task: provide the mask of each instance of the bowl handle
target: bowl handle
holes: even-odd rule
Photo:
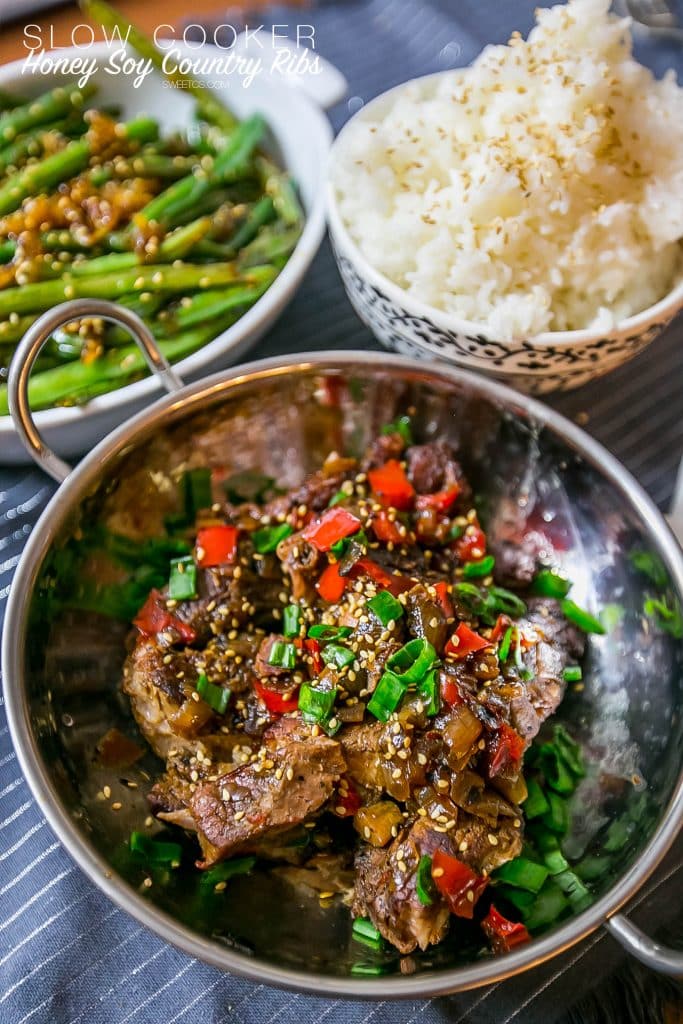
[[[150,330],[137,314],[113,302],[93,299],[79,299],[65,302],[44,313],[29,328],[18,345],[10,365],[8,379],[8,397],[9,409],[20,440],[37,464],[58,482],[62,482],[71,472],[72,467],[60,458],[46,445],[37,428],[29,405],[29,377],[37,356],[54,331],[77,319],[88,317],[98,317],[126,328],[143,353],[152,372],[156,373],[166,390],[172,392],[181,388],[183,383],[159,349]]]
[[[675,977],[683,977],[683,951],[677,951],[661,945],[649,937],[622,914],[615,914],[605,922],[605,926],[622,947],[641,962],[654,971]]]

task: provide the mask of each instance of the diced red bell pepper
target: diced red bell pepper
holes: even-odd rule
[[[432,856],[432,877],[437,888],[448,904],[451,913],[462,918],[472,919],[475,904],[488,884],[489,878],[478,875],[464,862],[438,848]]]
[[[395,521],[389,519],[387,512],[383,511],[373,516],[372,521],[372,528],[378,540],[385,543],[391,543],[400,545],[406,542],[406,536],[399,533],[399,524]]]
[[[497,619],[491,634],[491,642],[496,642],[502,639],[508,629],[512,624],[512,620],[506,615],[500,614]]]
[[[237,555],[237,548],[238,528],[228,525],[217,525],[202,528],[198,530],[196,543],[197,563],[200,567],[207,568],[234,563]]]
[[[488,773],[491,778],[503,774],[514,776],[518,774],[521,767],[522,756],[525,748],[524,740],[513,728],[506,723],[501,723],[497,730],[494,738],[489,746],[489,754]]]
[[[472,630],[465,623],[460,623],[455,632],[445,645],[445,654],[459,658],[463,658],[470,654],[475,653],[488,647],[491,642]]]
[[[417,510],[425,510],[430,509],[435,511],[440,514],[446,514],[455,502],[460,492],[460,486],[454,485],[449,488],[435,493],[423,495],[418,495],[415,502]]]
[[[440,675],[440,694],[443,702],[451,707],[460,705],[464,703],[464,699],[457,683],[452,677],[443,672]]]
[[[298,696],[296,692],[289,696],[284,695],[278,691],[270,689],[265,686],[256,678],[254,681],[254,690],[259,698],[264,704],[269,712],[280,715],[298,709]]]
[[[333,799],[333,810],[336,815],[340,817],[349,817],[354,815],[362,805],[362,800],[358,792],[352,782],[347,777],[342,777],[339,789]]]
[[[415,584],[406,577],[389,573],[374,561],[368,558],[361,558],[353,565],[352,576],[366,575],[370,577],[377,586],[389,591],[394,597],[412,588]]]
[[[158,590],[153,589],[148,596],[147,600],[132,622],[144,636],[154,636],[160,632],[169,628],[174,629],[185,643],[191,644],[196,640],[197,635],[194,629],[172,614],[165,606],[164,598]]]
[[[321,646],[318,640],[310,638],[304,639],[304,647],[311,659],[311,668],[313,677],[319,675],[323,670],[324,664],[321,655]]]
[[[331,563],[324,570],[316,584],[316,588],[320,596],[326,601],[333,603],[339,601],[343,595],[345,591],[347,583],[347,577],[341,575],[339,571],[339,563]]]
[[[434,584],[434,589],[436,592],[436,600],[447,619],[454,615],[454,609],[450,599],[447,582],[440,581]]]
[[[361,526],[360,520],[346,509],[336,507],[327,510],[319,521],[312,522],[304,530],[302,536],[322,552],[328,551],[338,541],[358,531]]]
[[[492,948],[495,953],[508,952],[515,947],[532,939],[526,927],[521,923],[511,921],[498,912],[494,905],[491,905],[488,913],[481,923],[482,928],[487,936]]]
[[[468,526],[463,536],[452,542],[451,546],[462,562],[479,561],[486,553],[486,535],[479,525],[476,521]]]
[[[368,478],[372,490],[380,500],[382,504],[404,510],[411,508],[415,497],[415,491],[399,461],[395,459],[391,459],[382,466],[368,471]]]

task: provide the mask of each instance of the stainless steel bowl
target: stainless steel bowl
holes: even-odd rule
[[[657,947],[619,912],[653,871],[679,831],[683,814],[681,699],[682,642],[652,627],[643,614],[644,593],[651,585],[633,568],[633,551],[646,551],[661,558],[666,577],[657,587],[670,601],[683,599],[683,555],[653,503],[621,465],[585,433],[553,411],[498,384],[456,369],[380,354],[338,352],[252,363],[183,389],[153,350],[153,340],[128,316],[172,392],[105,439],[73,471],[45,449],[31,422],[25,392],[30,364],[56,323],[84,312],[72,303],[45,316],[22,342],[12,374],[11,401],[23,438],[41,463],[63,483],[34,530],[17,571],[8,605],[2,656],[6,704],[12,735],[24,773],[52,828],[88,876],[124,910],[184,951],[221,968],[265,982],[327,995],[383,998],[429,996],[491,983],[552,957],[602,925],[644,962],[674,975],[683,971],[683,954]],[[195,920],[178,886],[136,891],[116,872],[115,848],[144,817],[144,771],[155,771],[152,755],[127,772],[141,787],[115,789],[124,807],[116,815],[96,795],[106,780],[92,754],[96,741],[113,725],[131,728],[131,717],[118,688],[126,631],[80,615],[54,614],[55,554],[87,522],[132,520],[155,529],[164,509],[164,479],[180,467],[202,465],[231,470],[258,467],[288,485],[297,481],[330,449],[360,448],[398,410],[412,405],[418,436],[457,439],[467,470],[486,515],[493,548],[519,529],[536,530],[549,557],[561,563],[575,582],[576,600],[590,607],[619,603],[623,618],[605,637],[591,639],[584,691],[570,693],[558,712],[605,766],[584,788],[574,841],[580,845],[595,827],[598,810],[608,822],[629,813],[631,824],[589,909],[507,956],[474,958],[450,943],[417,957],[414,975],[352,977],[348,912],[304,899],[275,878],[263,875],[233,880],[216,913]],[[88,304],[90,314],[120,316],[111,304]],[[646,780],[639,793],[631,777]]]

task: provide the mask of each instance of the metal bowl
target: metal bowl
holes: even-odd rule
[[[170,393],[103,441],[72,471],[43,448],[27,410],[25,388],[31,361],[58,319],[84,314],[70,303],[68,312],[55,310],[26,337],[12,373],[11,396],[21,435],[53,476],[67,477],[35,528],[19,566],[9,600],[2,655],[6,705],[15,746],[28,781],[51,826],[80,866],[122,909],[192,956],[256,980],[327,995],[382,998],[428,996],[492,983],[556,955],[602,925],[649,965],[675,974],[683,971],[683,955],[657,947],[618,912],[656,867],[680,828],[683,811],[681,700],[682,641],[654,627],[642,610],[646,590],[672,602],[683,599],[683,555],[656,508],[626,470],[589,436],[555,412],[500,385],[456,369],[380,354],[336,352],[253,363]],[[329,449],[360,449],[382,424],[411,405],[419,438],[447,437],[457,442],[485,517],[493,548],[518,529],[535,530],[550,560],[560,563],[575,582],[576,601],[590,608],[618,603],[622,610],[606,637],[591,638],[582,691],[570,693],[558,712],[602,766],[581,788],[572,840],[578,850],[588,842],[607,864],[592,907],[504,957],[485,956],[452,941],[415,957],[415,973],[375,977],[351,976],[350,965],[355,959],[348,910],[306,899],[275,876],[261,874],[235,879],[210,912],[196,916],[181,884],[136,891],[117,871],[116,849],[145,817],[145,774],[158,768],[151,754],[125,773],[138,789],[112,782],[92,755],[97,741],[113,725],[131,731],[132,718],[118,687],[126,627],[53,610],[62,579],[54,564],[62,547],[87,523],[100,521],[155,530],[163,514],[168,475],[192,465],[234,470],[258,467],[288,486],[300,480]],[[660,557],[664,575],[656,586],[636,571],[633,556],[636,550]],[[106,781],[123,807],[116,813],[97,796]],[[614,821],[626,822],[619,842],[604,839]],[[168,388],[179,386],[172,373],[164,371]],[[111,306],[98,304],[97,315],[111,315]]]

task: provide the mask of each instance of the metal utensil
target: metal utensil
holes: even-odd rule
[[[602,925],[635,956],[659,971],[683,974],[683,953],[663,949],[641,932],[620,912],[663,858],[683,823],[681,641],[643,621],[643,584],[628,557],[636,551],[657,555],[667,574],[666,593],[674,601],[683,599],[683,554],[656,507],[626,470],[602,446],[556,412],[499,384],[460,370],[378,353],[310,353],[297,362],[270,360],[239,367],[168,395],[115,431],[70,472],[33,531],[13,581],[4,632],[2,662],[8,720],[23,772],[51,826],[82,869],[124,910],[191,955],[250,978],[325,995],[386,998],[431,996],[499,981],[552,957]],[[609,719],[618,731],[583,809],[600,808],[610,822],[632,813],[631,839],[617,846],[614,871],[596,885],[594,905],[504,957],[480,958],[454,943],[414,956],[415,973],[402,975],[396,960],[385,977],[356,977],[350,971],[359,954],[351,941],[349,913],[338,903],[326,908],[265,872],[233,880],[218,904],[219,916],[189,916],[187,875],[176,886],[154,886],[143,895],[120,876],[115,854],[146,815],[144,792],[159,766],[147,760],[126,771],[138,788],[122,787],[117,815],[96,797],[104,780],[93,751],[97,740],[112,727],[132,729],[130,714],[118,696],[126,626],[54,611],[54,557],[87,526],[107,523],[134,507],[138,521],[163,516],[169,477],[191,464],[231,471],[257,467],[287,487],[299,481],[331,449],[362,448],[384,423],[409,406],[414,407],[413,426],[419,439],[442,437],[459,444],[466,472],[490,513],[488,536],[494,551],[513,514],[517,530],[535,529],[547,539],[547,555],[573,578],[577,602],[589,607],[619,601],[620,625],[590,645],[584,690],[563,702],[557,715],[595,751]],[[18,349],[11,382],[15,415],[25,417],[25,375],[19,366],[34,359],[53,327],[52,320],[30,331]],[[41,446],[30,443],[35,459],[58,477],[68,472]],[[631,750],[639,773],[630,777],[623,755]],[[645,795],[632,787],[640,776],[648,781]],[[61,321],[73,306],[53,311]],[[611,785],[619,769],[624,785]],[[341,399],[330,406],[330,390]],[[32,430],[24,418],[22,437]]]

